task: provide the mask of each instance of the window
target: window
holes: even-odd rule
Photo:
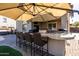
[[[51,29],[52,29],[52,24],[48,24],[48,28]]]
[[[52,30],[56,30],[56,22],[53,23],[53,22],[49,23],[48,24],[48,29]]]

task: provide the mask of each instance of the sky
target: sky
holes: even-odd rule
[[[74,13],[74,17],[72,19],[71,17],[70,23],[75,23],[73,22],[79,21],[79,14],[78,13]],[[72,3],[73,5],[73,9],[75,10],[79,10],[79,3]]]

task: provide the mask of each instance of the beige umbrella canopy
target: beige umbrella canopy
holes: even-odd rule
[[[0,15],[8,17],[17,20],[15,19],[20,20],[30,20],[35,21],[32,19],[37,19],[37,21],[49,21],[53,19],[56,19],[62,16],[68,12],[68,10],[62,10],[65,9],[71,9],[71,5],[68,3],[0,3]]]

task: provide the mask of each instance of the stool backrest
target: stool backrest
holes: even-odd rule
[[[39,33],[34,33],[33,37],[34,39],[34,43],[40,46],[42,46],[46,43],[42,40],[41,34]]]
[[[24,33],[24,39],[29,42],[33,42],[32,35],[29,33]]]

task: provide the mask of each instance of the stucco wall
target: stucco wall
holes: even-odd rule
[[[78,40],[74,39],[73,39],[71,40],[67,40],[65,46],[65,52],[66,50],[65,56],[79,56],[79,40],[77,39]]]
[[[30,29],[31,31],[32,27],[32,23],[30,22],[26,22],[24,26],[24,30],[22,31],[27,32],[29,32]]]
[[[49,53],[50,53],[56,56],[64,56],[65,54],[65,40],[59,40],[49,39],[48,43]]]
[[[47,28],[47,24],[48,26],[47,22],[41,22],[43,23],[39,23],[39,29],[42,30],[46,30]]]
[[[17,31],[22,32],[29,32],[29,29],[30,31],[32,27],[32,23],[30,22],[23,23],[23,21],[16,21],[16,27]]]
[[[61,17],[61,28],[63,29],[67,29],[65,30],[69,29],[67,27],[68,22],[67,24],[68,20],[67,22],[68,18],[66,13],[65,15]]]

